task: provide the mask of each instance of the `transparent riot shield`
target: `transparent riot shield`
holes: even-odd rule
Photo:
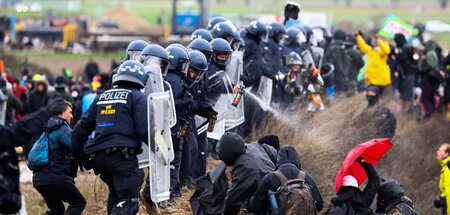
[[[270,106],[272,94],[272,91],[273,81],[269,78],[265,76],[261,76],[261,78],[258,89],[257,94],[258,97],[268,106]]]
[[[167,200],[170,198],[170,163],[174,158],[169,119],[170,96],[168,91],[165,92],[153,93],[148,96],[148,132],[149,136],[148,145],[147,160],[139,160],[140,166],[141,167],[149,166],[150,188],[150,193],[151,199],[155,202],[159,202]]]
[[[316,68],[320,69],[321,68],[324,54],[324,49],[320,47],[312,46],[311,45],[312,56],[315,63]]]
[[[172,89],[169,83],[165,81],[163,79],[160,67],[159,67],[152,65],[147,65],[149,66],[145,66],[145,71],[147,72],[148,78],[146,85],[144,89],[144,92],[147,96],[152,93],[158,92],[169,91],[171,103],[170,101],[170,126],[173,127],[176,123],[176,114],[173,96]]]
[[[240,84],[240,77],[243,73],[243,52],[241,51],[234,51],[231,56],[230,62],[227,66],[226,71],[230,79],[232,84],[235,85]],[[226,116],[225,123],[225,130],[229,130],[236,127],[244,122],[245,118],[244,117],[244,99],[241,99],[241,100],[237,107],[233,107],[231,113],[230,113]]]
[[[226,68],[226,72],[228,75],[233,85],[236,85],[240,83],[240,75],[244,74],[243,73],[243,52],[241,51],[233,51],[231,57],[231,58]]]
[[[307,49],[305,50],[301,53],[301,57],[305,63],[306,66],[311,65],[316,67],[312,53]]]
[[[0,89],[0,125],[4,125],[5,124],[5,120],[7,104],[7,97]]]
[[[220,122],[224,121],[227,115],[237,108],[231,105],[235,96],[232,91],[233,85],[228,75],[225,71],[218,71],[217,73],[208,77],[209,84],[207,90],[207,97],[208,103],[213,106],[214,110],[218,112],[216,123],[216,126],[221,124]],[[205,132],[208,126],[207,119],[196,115],[196,121],[197,129],[199,134]],[[220,136],[224,133],[223,129],[213,129],[215,130],[211,133],[220,132],[216,134],[208,134],[208,136],[215,136],[220,135]]]

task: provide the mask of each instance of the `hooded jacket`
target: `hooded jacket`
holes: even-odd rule
[[[440,160],[440,164],[442,168],[441,171],[439,185],[439,187],[441,191],[440,197],[445,197],[446,199],[447,210],[447,214],[450,214],[450,206],[449,208],[450,202],[450,170],[446,163],[450,161],[450,156],[443,160]]]
[[[342,204],[348,201],[351,205],[355,213],[359,215],[368,215],[370,206],[374,198],[380,183],[380,178],[378,174],[372,165],[366,162],[364,162],[361,164],[365,171],[368,176],[368,182],[363,192],[357,187],[346,186],[342,186],[339,191],[337,196],[333,197],[331,201],[333,205],[337,205]]]
[[[237,134],[231,133],[225,133],[218,144],[218,153],[221,160],[225,162],[228,166],[233,166],[232,175],[232,182],[225,199],[225,203],[224,214],[231,215],[238,214],[242,205],[251,197],[256,190],[261,179],[268,173],[274,171],[262,161],[265,159],[270,159],[266,154],[262,154],[253,148],[245,145],[243,140]]]
[[[276,191],[282,184],[274,173],[268,173],[262,180],[257,190],[251,199],[250,204],[250,210],[256,213],[269,213],[270,207],[268,193],[269,190]],[[288,180],[294,179],[298,178],[299,170],[301,170],[301,165],[299,157],[296,151],[291,145],[286,145],[281,147],[278,153],[276,169],[282,172],[286,176]],[[311,190],[311,194],[315,201],[316,210],[321,211],[323,207],[323,200],[313,177],[307,173],[306,174],[305,182],[310,186]]]
[[[44,132],[48,133],[49,155],[49,165],[37,171],[33,172],[33,186],[38,186],[42,185],[55,184],[74,183],[73,178],[73,172],[71,172],[72,166],[66,159],[71,152],[71,129],[64,119],[57,117],[51,117],[44,126]]]
[[[424,60],[422,63],[422,83],[429,82],[434,85],[438,85],[441,79],[442,79],[439,73],[439,62],[438,57],[435,50],[436,48],[436,44],[434,41],[430,40],[425,43],[425,48],[424,52],[425,56]]]
[[[42,92],[35,91],[31,92],[26,103],[27,112],[30,113],[32,113],[38,110],[43,106],[44,106],[44,98],[46,97],[47,93],[47,88],[48,88],[46,83],[42,81],[40,81],[36,83],[36,90],[38,85],[43,85],[44,87],[42,88],[44,88]]]
[[[360,34],[356,36],[357,43],[362,53],[366,54],[368,56],[367,61],[367,65],[365,69],[366,84],[369,85],[385,86],[391,84],[391,79],[390,68],[387,63],[388,57],[391,51],[388,42],[378,39],[377,42],[379,49],[375,49],[368,45]]]
[[[343,30],[339,30],[334,33],[333,39],[328,49],[325,53],[324,57],[324,61],[332,64],[335,69],[333,73],[333,77],[329,77],[327,80],[329,83],[331,81],[334,82],[335,90],[339,92],[345,91],[345,87],[347,83],[347,79],[349,70],[349,66],[346,53],[345,46],[346,34]],[[330,81],[328,79],[331,79]]]
[[[417,215],[418,213],[414,210],[414,206],[411,200],[404,195],[404,191],[400,183],[395,180],[390,180],[383,183],[379,186],[377,193],[378,194],[377,199],[377,207],[376,214],[391,215],[399,214],[410,215]],[[383,203],[383,206],[380,204]]]

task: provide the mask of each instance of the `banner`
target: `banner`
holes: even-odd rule
[[[390,14],[381,28],[380,27],[379,35],[385,37],[390,38],[394,38],[394,35],[398,33],[402,33],[406,38],[408,40],[412,38],[414,36],[418,34],[418,30],[408,23],[402,20],[395,16],[395,15],[391,14],[391,16]]]

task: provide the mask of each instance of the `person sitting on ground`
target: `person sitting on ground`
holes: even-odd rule
[[[418,215],[418,213],[414,210],[414,206],[412,200],[408,198],[408,197],[404,195],[404,190],[402,186],[397,180],[391,179],[380,184],[380,185],[377,191],[378,196],[377,197],[377,204],[376,215],[395,215],[399,214],[410,215]]]
[[[365,171],[368,176],[368,182],[364,190],[362,192],[359,188],[358,181],[352,175],[348,175],[344,176],[342,185],[338,191],[338,195],[332,198],[331,201],[333,205],[340,205],[349,202],[355,214],[362,215],[369,215],[370,206],[374,198],[381,180],[380,177],[373,166],[369,163],[364,160],[359,158],[357,161],[360,162]]]
[[[268,193],[271,191],[275,192],[279,189],[282,184],[274,172],[268,174],[264,177],[259,185],[257,190],[251,199],[250,204],[250,210],[256,213],[266,213],[270,211],[269,197]],[[280,172],[289,180],[298,178],[301,168],[301,164],[299,156],[295,148],[289,145],[285,145],[280,148],[278,154],[277,161],[276,170]],[[322,197],[313,177],[309,174],[305,172],[305,181],[307,185],[311,188],[311,194],[313,198],[315,203],[315,207],[317,211],[321,211],[323,208],[323,202]]]

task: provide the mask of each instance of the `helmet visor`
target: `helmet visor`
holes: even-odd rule
[[[162,75],[164,76],[167,74],[168,66],[169,62],[159,57],[154,56],[150,56],[146,55],[148,56],[142,56],[142,61],[144,66],[147,66],[152,65],[157,66],[161,68]]]
[[[132,51],[128,51],[129,60],[135,60],[140,61],[141,57],[141,51],[133,50]]]
[[[200,82],[202,80],[205,73],[205,71],[204,70],[200,70],[193,68],[195,67],[190,67],[189,66],[188,71],[186,75],[188,78],[196,83]]]

